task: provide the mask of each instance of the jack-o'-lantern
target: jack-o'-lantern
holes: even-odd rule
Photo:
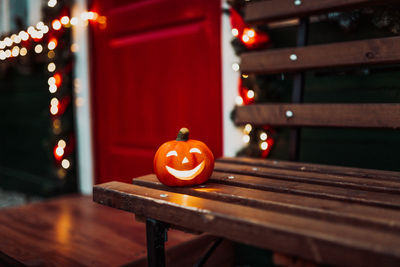
[[[207,181],[213,172],[214,164],[214,157],[210,149],[201,141],[189,139],[189,130],[186,128],[181,128],[179,132],[176,140],[167,142],[161,145],[154,156],[154,171],[159,181],[168,186],[188,186],[201,184]]]

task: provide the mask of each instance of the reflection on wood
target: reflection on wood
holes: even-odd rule
[[[19,207],[0,210],[0,251],[4,254],[0,254],[0,265],[11,260],[13,265],[19,262],[26,265],[43,266],[57,265],[62,266],[118,266],[146,256],[145,227],[142,223],[137,223],[131,214],[102,206],[92,202],[90,197],[75,195]],[[194,236],[177,231],[170,231],[167,248],[184,241],[191,240]]]

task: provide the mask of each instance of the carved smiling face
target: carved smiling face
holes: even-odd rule
[[[188,131],[185,138],[179,138],[179,133],[178,136],[177,141],[170,141],[163,144],[158,150],[154,158],[154,170],[159,180],[163,183],[169,186],[184,186],[200,184],[208,180],[213,170],[214,164],[214,158],[212,153],[208,147],[203,142],[195,140],[188,140]]]

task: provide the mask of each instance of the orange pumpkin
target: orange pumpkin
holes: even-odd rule
[[[214,166],[214,157],[210,149],[201,141],[189,139],[189,130],[186,128],[181,128],[179,132],[176,140],[170,141],[165,143],[160,146],[155,155],[153,164],[155,173],[160,182],[168,186],[188,186],[201,184],[207,181],[213,172]]]

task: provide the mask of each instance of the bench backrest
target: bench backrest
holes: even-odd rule
[[[293,82],[292,103],[257,104],[237,107],[235,122],[241,124],[284,126],[292,127],[289,139],[290,159],[297,160],[299,153],[299,143],[300,127],[343,127],[396,129],[400,127],[400,103],[302,103],[305,77],[304,71],[320,69],[344,67],[349,68],[362,66],[366,67],[379,64],[385,64],[400,63],[400,37],[391,37],[314,45],[307,46],[308,22],[308,17],[312,15],[355,8],[386,4],[397,1],[345,0],[271,0],[250,2],[245,6],[245,21],[250,24],[257,24],[293,18],[299,18],[297,47],[278,49],[268,49],[242,53],[240,69],[245,74],[260,74],[295,73]]]

